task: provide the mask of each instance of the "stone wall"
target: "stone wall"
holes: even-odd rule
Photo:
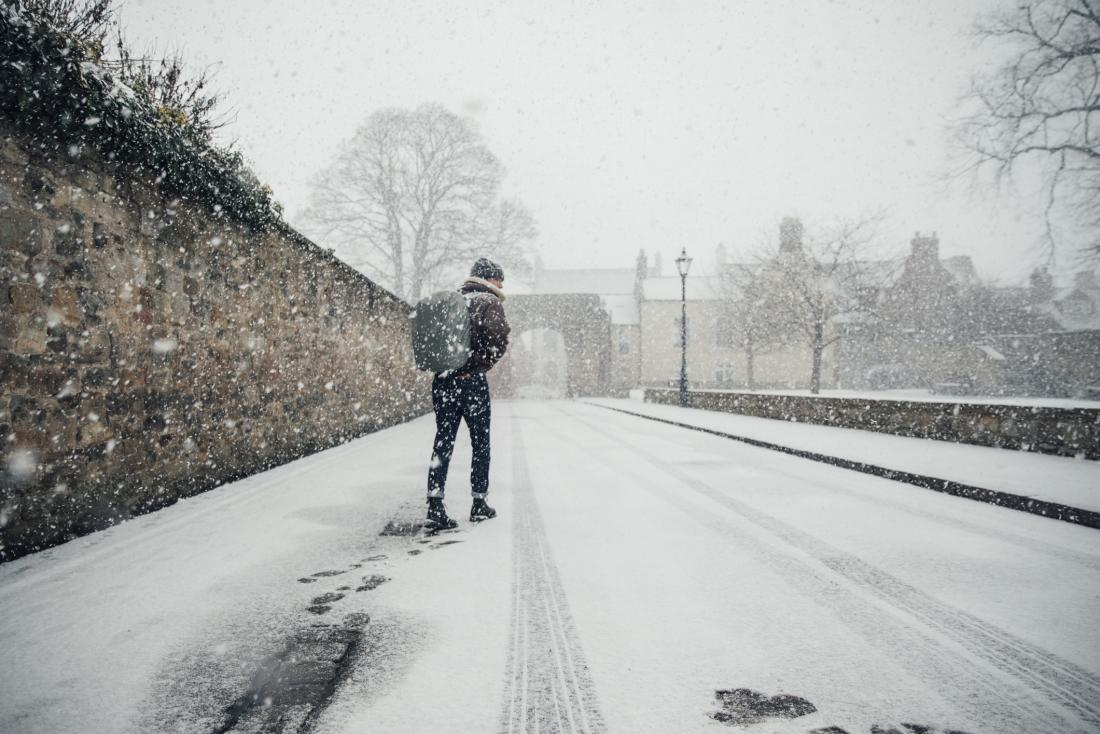
[[[690,391],[691,407],[765,418],[874,431],[906,436],[1087,458],[1100,460],[1100,409],[1062,408],[994,404],[847,398],[713,391]],[[647,403],[678,404],[678,391],[647,389],[644,396]]]
[[[427,387],[412,365],[406,304],[286,227],[255,231],[183,202],[163,199],[154,186],[127,175],[117,167],[86,158],[47,159],[40,148],[0,131],[0,560],[9,559],[171,503],[178,499],[425,412]]]

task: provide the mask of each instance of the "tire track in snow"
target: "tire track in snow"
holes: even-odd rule
[[[522,428],[514,413],[512,418],[513,456],[513,536],[514,540],[512,629],[500,730],[504,734],[524,732],[569,732],[579,734],[595,734],[606,731],[581,645],[572,621],[558,571],[552,557],[527,468]]]
[[[733,511],[737,516],[806,555],[852,583],[855,587],[909,616],[1002,673],[1023,683],[1030,690],[1041,694],[1043,703],[1057,705],[1063,712],[1090,724],[1090,730],[1100,724],[1100,677],[972,615],[941,602],[877,568],[774,517],[745,504],[679,468],[655,461],[647,452],[592,421],[560,408],[562,414],[637,455],[640,461],[682,482],[685,486]],[[861,624],[852,627],[865,636],[868,629],[894,628],[893,645],[906,638],[918,642],[922,653],[936,660],[943,679],[959,678],[958,655],[942,649],[926,636],[914,635],[913,630],[890,622],[866,604],[841,593],[835,582],[820,574],[795,555],[775,553],[747,543],[742,546],[790,578],[818,589],[821,601],[829,603],[848,624],[857,619]],[[1003,681],[972,668],[964,672],[990,702],[999,699],[1002,707],[1016,710],[1017,724],[1034,718],[1036,711],[1004,688]],[[741,542],[737,533],[730,533],[731,522],[676,502],[675,506],[735,542]],[[582,451],[591,451],[593,446],[570,432],[569,436],[544,423],[546,428]],[[620,468],[638,479],[639,485],[649,489],[654,476],[626,463]],[[1048,728],[1028,728],[1021,731],[1067,732],[1085,730],[1065,728],[1070,723],[1053,716]],[[907,662],[912,650],[902,650],[899,659]],[[668,501],[667,492],[653,492]],[[876,636],[875,645],[884,642]]]

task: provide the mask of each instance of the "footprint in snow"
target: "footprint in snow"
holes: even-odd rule
[[[764,694],[745,688],[715,691],[715,699],[721,706],[721,710],[708,714],[712,719],[733,726],[744,726],[758,723],[770,718],[796,718],[813,713],[818,709],[808,700],[793,695],[781,694],[770,697]]]
[[[898,728],[892,725],[885,726],[879,725],[872,725],[871,730],[871,734],[969,734],[961,730],[951,729],[941,730],[932,726],[901,722]]]
[[[313,600],[307,610],[315,614],[323,614],[327,612],[331,609],[331,604],[344,598],[344,594],[331,592],[317,596]]]
[[[363,577],[363,584],[355,589],[356,592],[370,591],[391,579],[387,577],[375,574]]]
[[[415,536],[423,527],[423,523],[419,521],[408,521],[392,520],[388,522],[380,533],[381,536]]]

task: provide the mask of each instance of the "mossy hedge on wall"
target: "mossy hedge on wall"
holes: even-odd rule
[[[0,117],[16,130],[36,140],[43,152],[63,157],[78,155],[89,146],[103,159],[117,162],[138,177],[155,183],[164,195],[201,206],[216,216],[225,216],[259,230],[281,225],[280,212],[269,191],[248,171],[239,152],[219,148],[139,97],[93,58],[92,51],[47,24],[27,17],[15,3],[0,6]]]

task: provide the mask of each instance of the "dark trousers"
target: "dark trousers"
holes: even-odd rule
[[[436,422],[436,432],[428,478],[428,497],[443,497],[451,457],[460,422],[464,419],[470,432],[472,448],[471,487],[474,498],[484,498],[488,492],[490,457],[490,429],[491,407],[488,383],[484,372],[465,376],[435,376],[432,385],[432,399]]]

